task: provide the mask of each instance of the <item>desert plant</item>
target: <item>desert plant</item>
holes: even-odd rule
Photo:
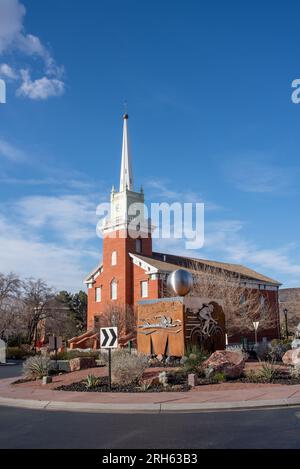
[[[87,389],[92,389],[96,388],[99,384],[100,381],[99,378],[94,375],[90,374],[91,375],[88,375],[85,381],[85,385]]]
[[[262,365],[260,371],[258,372],[260,377],[262,381],[270,383],[276,377],[277,371],[276,367],[274,366],[274,362],[270,361],[268,362],[266,362],[262,363]]]
[[[212,383],[215,384],[221,383],[225,381],[226,379],[226,377],[224,373],[222,372],[214,372],[209,378]]]
[[[209,355],[204,349],[194,345],[193,346],[187,349],[187,352],[185,356],[183,361],[184,367],[184,371],[187,373],[198,373],[200,368],[201,368],[202,363],[207,359]]]
[[[254,383],[258,383],[262,381],[262,378],[260,373],[252,369],[250,369],[245,372],[245,376],[249,382]]]
[[[140,389],[144,392],[146,392],[151,388],[152,384],[152,379],[148,379],[150,380],[145,380],[141,382],[140,387]]]
[[[36,355],[38,356],[31,357],[27,359],[23,365],[23,374],[26,379],[30,379],[32,380],[36,379],[40,379],[45,376],[47,376],[50,369],[50,359],[44,356],[40,356]]]
[[[140,380],[147,366],[147,357],[141,353],[131,354],[127,350],[121,349],[112,354],[112,379],[113,383],[118,384],[122,384],[126,385],[131,384]]]

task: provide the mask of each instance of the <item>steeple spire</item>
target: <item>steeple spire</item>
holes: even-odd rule
[[[133,178],[131,162],[131,158],[129,145],[128,126],[128,113],[123,116],[124,121],[123,132],[122,157],[121,169],[120,182],[120,193],[127,189],[133,192]]]

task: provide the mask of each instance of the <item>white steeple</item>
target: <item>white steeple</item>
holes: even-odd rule
[[[120,192],[127,190],[133,191],[133,177],[131,161],[131,157],[129,145],[128,124],[128,116],[126,113],[123,118],[124,118],[123,134],[122,155],[121,169],[120,182]]]

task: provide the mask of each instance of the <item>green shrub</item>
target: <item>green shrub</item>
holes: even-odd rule
[[[18,347],[8,347],[7,350],[7,356],[6,354],[7,359],[13,359],[18,360],[16,359],[22,360],[35,355],[35,352],[24,347],[20,346]]]
[[[140,381],[145,370],[147,366],[147,357],[140,353],[134,354],[130,354],[127,350],[119,349],[112,354],[112,382],[116,384],[121,384],[126,385],[134,383]]]
[[[209,379],[214,384],[222,383],[222,382],[226,381],[226,377],[224,373],[222,372],[216,372],[212,374]]]
[[[87,351],[89,352],[75,350],[72,350],[68,351],[64,351],[57,353],[57,360],[70,360],[76,358],[85,357],[89,357],[97,359],[99,358],[99,351]],[[52,353],[51,356],[53,358],[55,357],[55,353]]]
[[[94,375],[91,374],[87,376],[85,383],[87,389],[94,389],[98,386],[100,381],[99,378]]]
[[[266,362],[262,364],[262,368],[260,369],[258,373],[262,381],[267,382],[269,383],[273,381],[277,374],[277,370],[273,363],[271,362]]]
[[[194,346],[191,347],[187,349],[187,352],[184,358],[184,370],[187,374],[192,373],[193,373],[197,374],[201,369],[202,363],[208,358],[209,354],[209,353],[204,350],[204,349],[194,345]]]
[[[36,379],[40,379],[44,376],[47,376],[50,368],[50,360],[49,358],[44,356],[36,355],[36,356],[28,358],[23,365],[23,374],[26,379],[30,379],[32,380]]]
[[[248,381],[252,383],[257,383],[262,382],[262,378],[260,373],[252,369],[246,371],[245,375]]]

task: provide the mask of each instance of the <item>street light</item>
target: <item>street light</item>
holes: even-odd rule
[[[285,317],[285,323],[286,335],[287,340],[289,336],[288,327],[288,322],[287,318],[288,310],[287,308],[284,308],[283,312]]]
[[[259,324],[259,321],[254,321],[253,324],[254,329],[255,333],[255,344],[256,346],[258,342],[257,339],[257,332]]]

